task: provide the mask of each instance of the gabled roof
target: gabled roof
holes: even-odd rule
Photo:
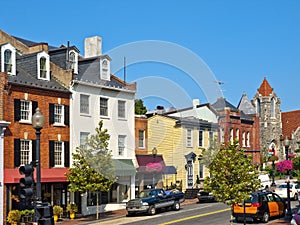
[[[300,128],[300,110],[297,110],[288,112],[283,112],[281,113],[282,127],[282,133],[283,137],[289,137],[291,140],[291,134],[296,131],[299,126]]]
[[[255,108],[251,102],[248,98],[244,92],[242,96],[242,97],[238,105],[238,109],[241,111],[242,111],[246,114],[256,114],[256,112]]]
[[[273,89],[270,85],[265,76],[264,79],[262,83],[258,89],[258,92],[263,96],[268,96],[273,93]]]
[[[222,111],[226,108],[230,108],[231,111],[237,111],[239,110],[225,99],[226,98],[221,97],[219,98],[218,98],[216,102],[212,104],[212,107],[217,111]]]

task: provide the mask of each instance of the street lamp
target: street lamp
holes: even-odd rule
[[[35,113],[32,117],[32,124],[36,131],[36,164],[37,170],[36,175],[37,179],[36,183],[37,201],[41,201],[42,200],[41,193],[41,178],[40,151],[40,136],[41,132],[40,132],[43,127],[45,120],[45,116],[41,113],[39,108],[37,108]]]
[[[290,182],[289,177],[290,173],[288,169],[287,172],[287,180],[288,178],[287,183],[287,211],[286,215],[287,219],[291,219],[292,215],[291,209],[290,196]],[[289,139],[286,137],[283,143],[285,147],[286,160],[290,159],[288,157],[289,142]]]
[[[152,150],[152,152],[154,163],[156,162],[157,150],[155,146]],[[155,188],[155,171],[153,171],[152,187],[153,188]]]

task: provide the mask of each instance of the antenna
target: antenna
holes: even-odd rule
[[[124,81],[126,84],[126,57],[124,57]]]

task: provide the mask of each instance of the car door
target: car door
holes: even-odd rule
[[[283,200],[275,193],[273,193],[274,199],[278,206],[278,215],[283,215],[285,212],[284,213],[285,209],[285,204]]]
[[[272,193],[268,193],[270,194],[267,194],[268,201],[268,205],[269,211],[271,217],[276,216],[280,215],[279,214],[279,206],[278,204],[275,200],[275,195]]]

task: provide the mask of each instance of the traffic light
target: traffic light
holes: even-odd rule
[[[33,164],[27,164],[19,167],[19,172],[21,175],[25,175],[25,177],[21,178],[20,181],[20,188],[21,188],[19,197],[24,200],[28,200],[32,198],[34,191],[33,193],[34,183],[34,179],[33,175],[34,169]]]

